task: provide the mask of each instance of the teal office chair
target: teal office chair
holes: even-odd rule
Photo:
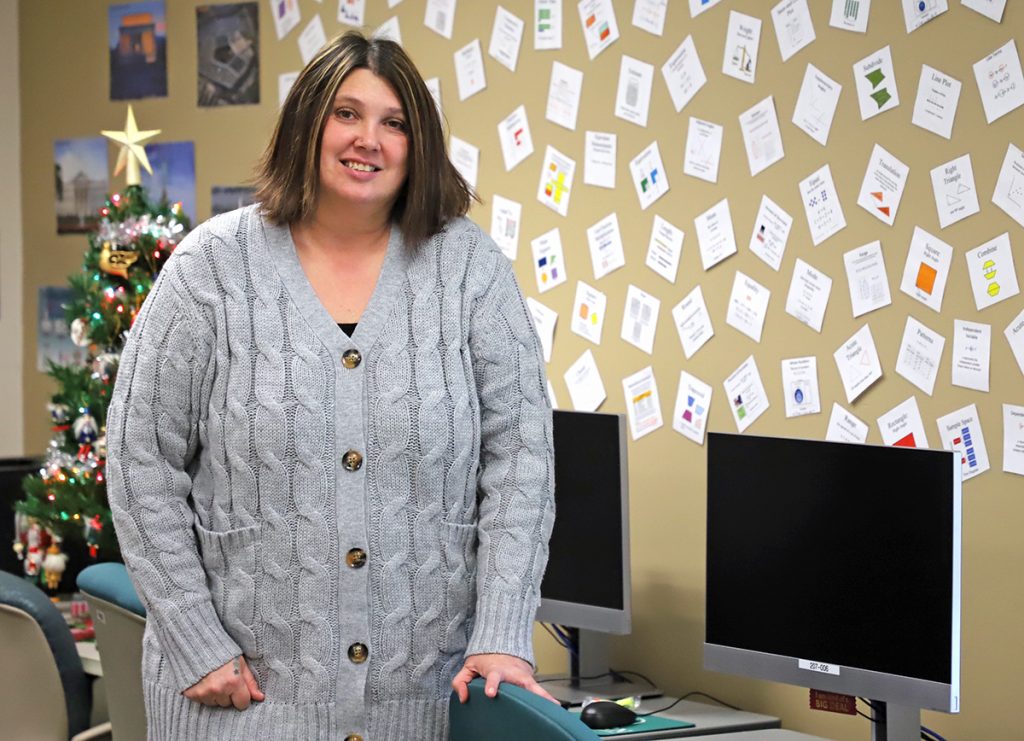
[[[74,640],[63,616],[42,590],[22,577],[0,571],[0,703],[0,737],[12,739],[31,739],[35,741],[79,741],[111,737],[109,722],[89,729],[92,704],[92,687],[90,678],[85,674]]]
[[[453,691],[449,708],[450,741],[563,741],[594,741],[600,737],[575,716],[557,705],[515,685],[501,684],[497,698],[489,698],[484,694],[485,680],[476,677],[469,685],[470,700],[462,705]]]
[[[107,694],[108,711],[112,727],[114,741],[135,741],[147,737],[142,680],[142,644],[146,612],[133,587],[124,565],[120,563],[100,563],[88,567],[78,574],[77,585],[89,604],[93,620]]]

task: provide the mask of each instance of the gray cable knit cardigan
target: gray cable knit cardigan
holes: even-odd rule
[[[122,552],[148,612],[144,652],[145,695],[150,739],[437,739],[446,738],[449,683],[468,654],[500,652],[532,660],[532,626],[554,513],[551,417],[539,344],[510,265],[486,234],[466,219],[458,219],[422,246],[410,250],[394,227],[378,284],[352,338],[340,331],[304,277],[288,227],[274,226],[251,206],[211,220],[190,234],[167,263],[130,333],[107,416],[108,492]],[[244,711],[207,707],[185,699],[180,692],[238,654],[245,654],[267,699]]]

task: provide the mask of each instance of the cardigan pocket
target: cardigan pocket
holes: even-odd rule
[[[253,628],[256,621],[255,582],[259,560],[260,530],[259,524],[233,530],[218,532],[208,530],[195,522],[195,531],[213,605],[225,629],[240,646],[248,656],[257,648]]]
[[[446,567],[446,596],[449,625],[462,625],[466,629],[464,635],[453,634],[448,637],[450,645],[443,647],[448,651],[461,654],[467,645],[475,611],[476,599],[477,555],[477,524],[453,524],[449,523],[445,525],[447,530]]]

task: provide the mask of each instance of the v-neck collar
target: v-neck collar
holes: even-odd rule
[[[392,223],[385,256],[378,279],[370,299],[351,338],[343,332],[321,302],[300,263],[289,226],[274,224],[261,215],[263,228],[273,261],[292,299],[310,326],[327,346],[337,350],[355,346],[365,353],[374,345],[401,290],[410,256],[398,225]]]

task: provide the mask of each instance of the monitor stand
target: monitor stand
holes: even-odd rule
[[[608,645],[607,634],[574,628],[567,628],[577,650],[575,654],[570,651],[570,676],[562,678],[542,677],[542,686],[564,705],[580,705],[589,699],[596,698],[616,699],[632,696],[651,698],[663,696],[661,690],[644,682],[633,682],[621,675],[610,670],[608,660]]]
[[[871,700],[872,726],[872,741],[917,741],[921,738],[920,721],[920,712],[919,708],[897,705],[877,700]]]

